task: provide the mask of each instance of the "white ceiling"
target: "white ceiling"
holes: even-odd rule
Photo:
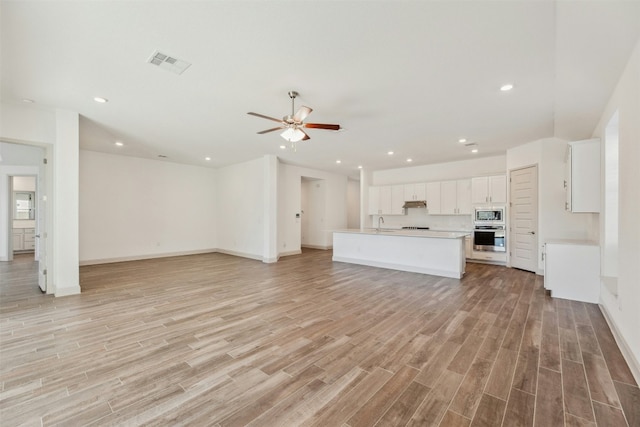
[[[540,138],[556,136],[572,140],[589,138],[640,34],[640,1],[328,1],[6,1],[1,2],[1,94],[3,103],[21,103],[24,98],[35,100],[34,108],[66,108],[81,113],[81,148],[154,159],[163,154],[171,161],[217,168],[274,153],[286,162],[344,174],[356,174],[358,164],[370,169],[404,167],[408,156],[418,165],[500,154],[512,147]],[[308,129],[311,140],[297,144],[297,151],[278,148],[285,142],[277,132],[261,135],[255,133],[277,124],[245,114],[252,111],[279,118],[290,113],[289,89],[300,93],[295,106],[306,105],[314,109],[307,122],[340,123],[343,132]],[[156,49],[193,64],[180,76],[146,63]],[[457,140],[464,137],[478,145],[479,153],[473,154]],[[516,87],[509,93],[498,90],[503,83],[513,83]],[[105,105],[93,101],[95,95],[110,99]],[[113,144],[118,139],[126,145],[119,148]]]

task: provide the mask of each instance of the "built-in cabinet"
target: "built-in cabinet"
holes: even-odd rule
[[[404,184],[404,201],[419,201],[426,200],[426,184],[422,183],[417,183],[413,184]]]
[[[465,256],[467,260],[472,258],[472,237],[469,235],[468,234],[465,238]]]
[[[441,187],[440,182],[430,182],[425,185],[426,192],[427,214],[441,214]]]
[[[472,260],[481,261],[485,261],[493,263],[506,263],[506,252],[477,251],[473,250],[470,259]]]
[[[507,194],[506,175],[494,175],[496,176],[475,177],[471,179],[472,195],[472,201],[473,205],[502,204],[506,204],[507,200]]]
[[[545,242],[545,264],[544,287],[550,291],[552,297],[598,304],[600,295],[600,252],[598,244],[594,242],[563,240],[554,240]]]
[[[569,143],[566,160],[565,176],[565,180],[564,184],[566,192],[566,198],[565,209],[571,212],[577,213],[600,212],[600,146],[599,139],[593,139],[591,140],[577,141]]]
[[[35,229],[31,228],[13,228],[13,251],[31,251],[35,249]]]
[[[404,190],[404,185],[393,185],[389,186],[375,186],[369,187],[369,215],[401,215],[404,213],[403,206],[405,201]]]
[[[440,182],[441,202],[441,208],[440,213],[446,215],[467,215],[471,214],[471,179],[462,179],[458,180],[444,181]]]
[[[506,175],[491,176],[474,178],[410,184],[375,186],[369,187],[369,215],[404,215],[403,205],[405,201],[411,201],[426,200],[427,205],[425,213],[433,215],[469,215],[473,213],[473,207],[477,205],[496,204],[507,204]]]

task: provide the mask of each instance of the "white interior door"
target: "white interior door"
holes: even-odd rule
[[[47,232],[46,215],[47,207],[46,184],[46,173],[44,164],[43,164],[38,175],[36,191],[37,203],[36,207],[37,211],[36,234],[36,258],[38,262],[38,285],[43,292],[47,292],[47,281],[46,244]]]
[[[537,224],[537,201],[538,197],[537,180],[537,165],[510,171],[510,263],[512,267],[529,271],[536,272],[538,264],[537,255],[537,237],[538,233]]]

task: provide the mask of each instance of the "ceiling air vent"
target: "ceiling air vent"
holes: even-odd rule
[[[147,62],[174,73],[177,74],[182,74],[191,64],[185,61],[178,59],[167,54],[156,51],[149,57]]]

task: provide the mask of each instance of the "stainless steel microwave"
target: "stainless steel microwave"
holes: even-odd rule
[[[474,223],[477,225],[487,224],[488,225],[494,225],[496,224],[501,225],[505,223],[504,208],[475,208]]]

